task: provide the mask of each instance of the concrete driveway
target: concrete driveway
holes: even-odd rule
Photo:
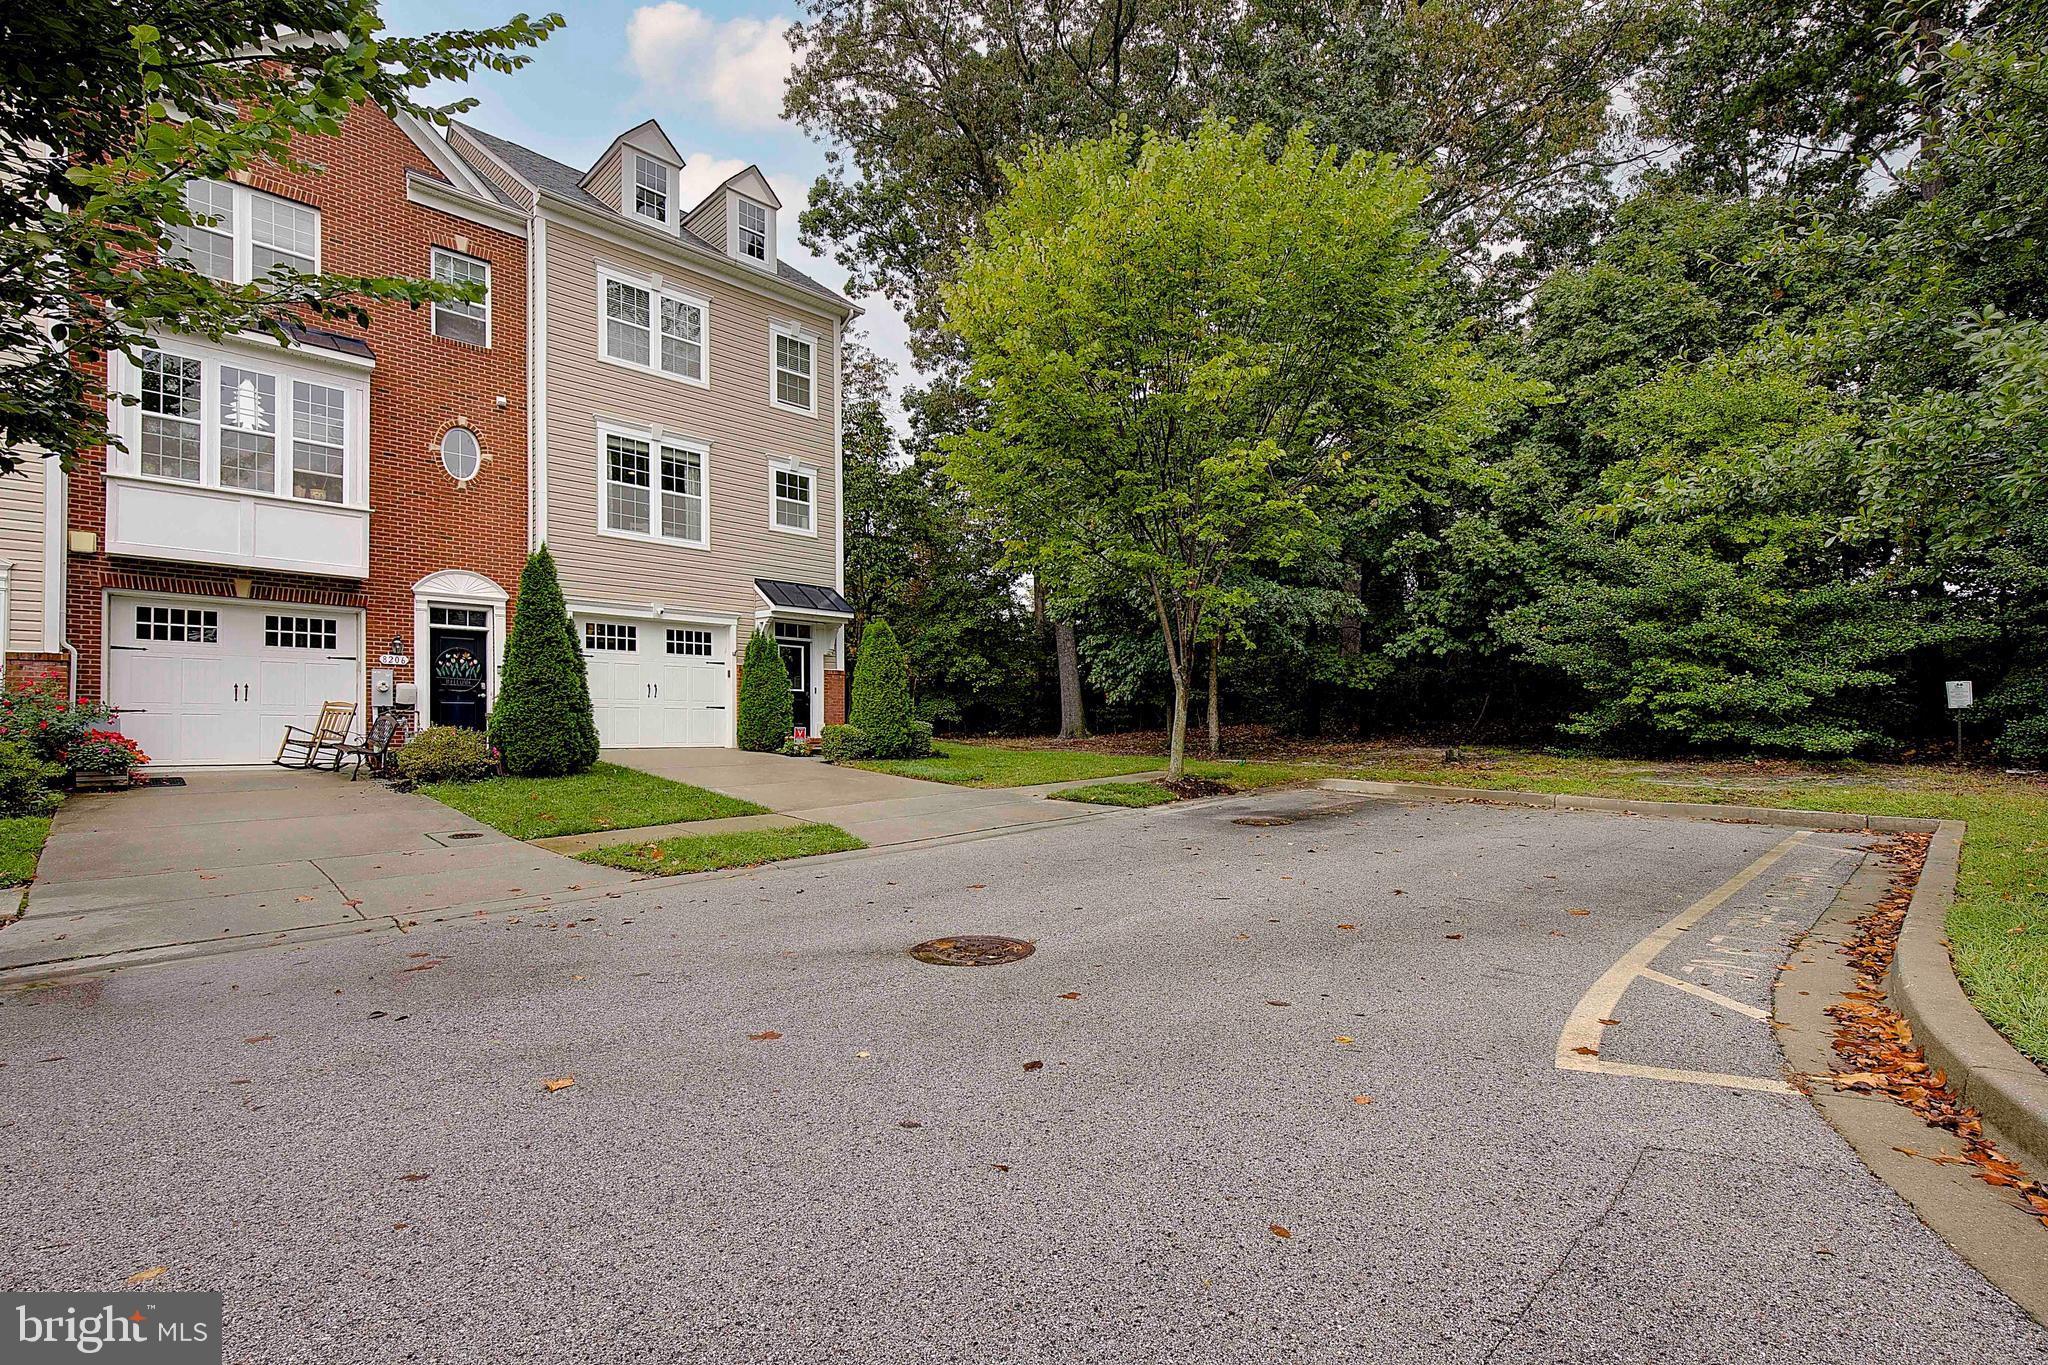
[[[1860,838],[1766,827],[1293,794],[1134,812],[1011,835],[636,887],[564,914],[457,920],[290,953],[228,955],[0,996],[0,1180],[0,1286],[104,1290],[160,1265],[153,1288],[224,1291],[230,1359],[274,1361],[1109,1362],[1852,1362],[2041,1364],[2048,1334],[1960,1261],[1795,1093],[1621,1073],[1627,1064],[1771,1081],[1784,1067],[1770,1026],[1733,1007],[1758,1002],[1786,941],[1860,861]],[[1598,1071],[1560,1069],[1555,1054],[1577,1011],[1675,915],[1703,905],[1704,919],[1640,966],[1712,987],[1720,1002],[1638,975],[1611,1008]],[[905,955],[919,940],[967,931],[1025,936],[1037,953],[1009,967],[937,968]]]
[[[120,961],[216,946],[247,946],[285,933],[297,938],[361,932],[421,913],[572,893],[632,880],[630,874],[573,861],[515,841],[430,799],[330,773],[274,770],[189,772],[185,785],[76,796],[60,808],[22,919],[0,930],[0,972],[83,958]]]
[[[930,782],[805,759],[719,748],[609,749],[602,756],[608,760],[751,801],[797,819],[833,824],[877,847],[978,834],[1087,818],[1100,809],[1044,800],[1039,789],[977,789]]]

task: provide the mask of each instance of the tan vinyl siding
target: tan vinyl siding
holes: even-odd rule
[[[831,315],[748,291],[657,257],[604,242],[556,218],[548,228],[547,510],[547,536],[570,600],[644,609],[651,603],[750,618],[762,604],[752,582],[758,576],[837,586],[836,328]],[[600,418],[705,443],[709,446],[709,550],[598,533]],[[658,275],[664,285],[710,303],[708,389],[600,360],[599,264],[643,280]],[[814,367],[818,415],[807,417],[770,406],[770,321],[799,324],[818,338]],[[770,529],[769,457],[794,457],[815,470],[815,538]]]
[[[630,212],[630,204],[622,204],[621,193],[623,155],[614,154],[594,169],[591,178],[584,188],[594,198],[608,207]]]
[[[726,251],[729,194],[722,189],[695,210],[685,223],[691,232],[721,252]]]
[[[533,206],[533,196],[531,190],[496,161],[494,157],[478,143],[467,137],[459,126],[449,129],[448,141],[461,153],[466,164],[488,180],[514,203],[529,209]]]
[[[0,563],[8,564],[6,601],[5,644],[8,653],[36,653],[44,650],[43,629],[45,562],[45,459],[30,453],[18,469],[0,478]]]

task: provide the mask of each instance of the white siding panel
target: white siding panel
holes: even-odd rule
[[[18,469],[0,478],[0,562],[10,563],[5,634],[8,653],[42,652],[45,566],[45,459],[29,452]]]

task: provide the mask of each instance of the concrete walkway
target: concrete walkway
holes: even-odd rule
[[[932,840],[1085,818],[1102,813],[1100,808],[1041,799],[1040,789],[978,789],[928,782],[885,773],[733,749],[679,748],[607,750],[607,760],[754,802],[801,821],[833,824],[877,847]],[[648,831],[632,831],[634,838],[644,837]]]
[[[547,898],[632,880],[632,874],[577,862],[514,840],[428,798],[329,773],[270,770],[189,772],[186,785],[72,797],[59,811],[22,919],[0,931],[0,972],[81,958],[242,941],[325,928],[337,933],[391,924],[424,912]]]

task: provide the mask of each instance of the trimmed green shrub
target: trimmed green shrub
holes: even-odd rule
[[[822,733],[821,755],[829,762],[848,762],[872,757],[872,747],[865,733],[855,726],[848,724],[825,726]]]
[[[929,721],[912,721],[909,729],[911,738],[908,752],[900,756],[908,758],[924,758],[932,756],[934,752],[934,727]]]
[[[489,736],[502,755],[506,771],[517,775],[556,776],[585,772],[597,759],[599,747],[585,665],[567,610],[552,557],[544,545],[531,555],[524,569],[504,661],[499,697],[489,718]]]
[[[434,726],[419,732],[395,754],[394,761],[401,775],[414,782],[471,781],[493,776],[497,767],[488,738],[481,731],[455,726]]]
[[[44,761],[25,744],[0,740],[0,818],[48,815],[61,800],[60,795],[51,789],[51,784],[63,775],[63,769],[58,765]]]
[[[749,639],[743,658],[738,707],[738,747],[755,752],[778,752],[793,734],[795,721],[789,671],[775,642],[758,629]]]
[[[917,740],[911,730],[916,718],[911,698],[906,662],[893,630],[884,620],[871,621],[863,632],[855,664],[848,722],[867,735],[874,758],[904,758],[917,756]]]

